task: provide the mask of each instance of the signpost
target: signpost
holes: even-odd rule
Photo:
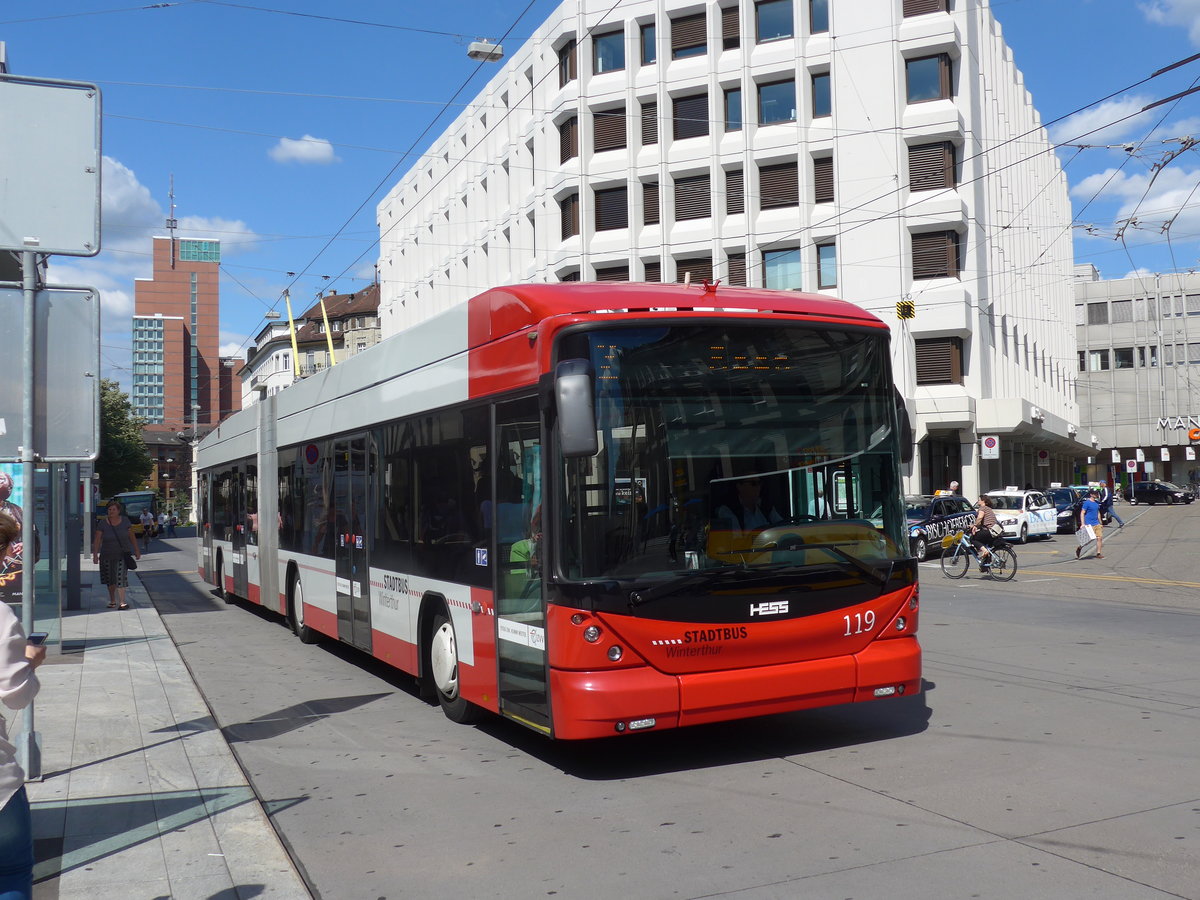
[[[79,447],[68,440],[63,456],[42,455],[43,461],[80,462],[93,460],[98,452],[99,404],[99,374],[98,293],[86,288],[92,313],[76,317],[78,306],[60,293],[41,289],[37,281],[39,255],[93,256],[100,251],[101,110],[99,89],[93,84],[23,77],[0,72],[0,120],[7,126],[0,130],[0,250],[20,254],[21,282],[22,359],[19,394],[11,384],[8,392],[21,398],[20,411],[3,410],[5,435],[20,435],[15,448],[26,488],[32,491],[40,448],[47,451],[58,437],[48,434],[63,425],[56,406],[72,395],[92,395],[94,437],[86,434]],[[72,379],[68,361],[56,342],[51,356],[51,308],[61,309],[70,319],[95,323],[95,351],[81,355],[92,376]],[[35,729],[35,712],[32,703],[22,717],[22,731],[14,736],[18,760],[29,779],[41,776],[40,738]],[[32,563],[22,560],[22,623],[27,634],[33,630],[34,577]],[[25,515],[22,524],[22,547],[35,547],[34,516]],[[46,359],[41,385],[43,421],[37,422],[38,358]],[[62,381],[50,374],[49,359],[53,358],[55,370],[67,370]],[[7,447],[15,438],[0,437]]]

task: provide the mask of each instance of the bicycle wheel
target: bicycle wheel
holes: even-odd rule
[[[958,579],[964,577],[968,570],[970,561],[969,555],[961,545],[956,545],[952,551],[948,550],[944,552],[941,558],[941,567],[944,574],[947,578]]]
[[[1005,582],[1011,581],[1017,572],[1018,565],[1015,552],[1010,547],[997,547],[992,550],[989,572],[990,576],[993,580]]]

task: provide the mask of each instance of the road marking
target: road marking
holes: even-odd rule
[[[1030,570],[1025,570],[1024,574],[1049,575],[1059,577],[1114,581],[1126,583],[1166,585],[1170,586],[1200,588],[1200,583],[1187,582],[1174,580],[1141,578],[1124,576],[1074,573],[1065,573]]]

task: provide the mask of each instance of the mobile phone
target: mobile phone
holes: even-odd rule
[[[30,633],[28,637],[28,643],[39,646],[44,644],[48,637],[48,632],[42,632],[36,631]]]

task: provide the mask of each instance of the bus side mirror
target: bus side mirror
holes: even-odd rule
[[[899,430],[898,437],[899,442],[900,460],[903,465],[908,465],[912,461],[914,454],[914,436],[911,422],[906,405],[898,389],[894,389],[894,399]]]
[[[594,457],[598,450],[590,366],[587,360],[573,359],[559,362],[555,371],[554,394],[561,452],[564,458]]]

